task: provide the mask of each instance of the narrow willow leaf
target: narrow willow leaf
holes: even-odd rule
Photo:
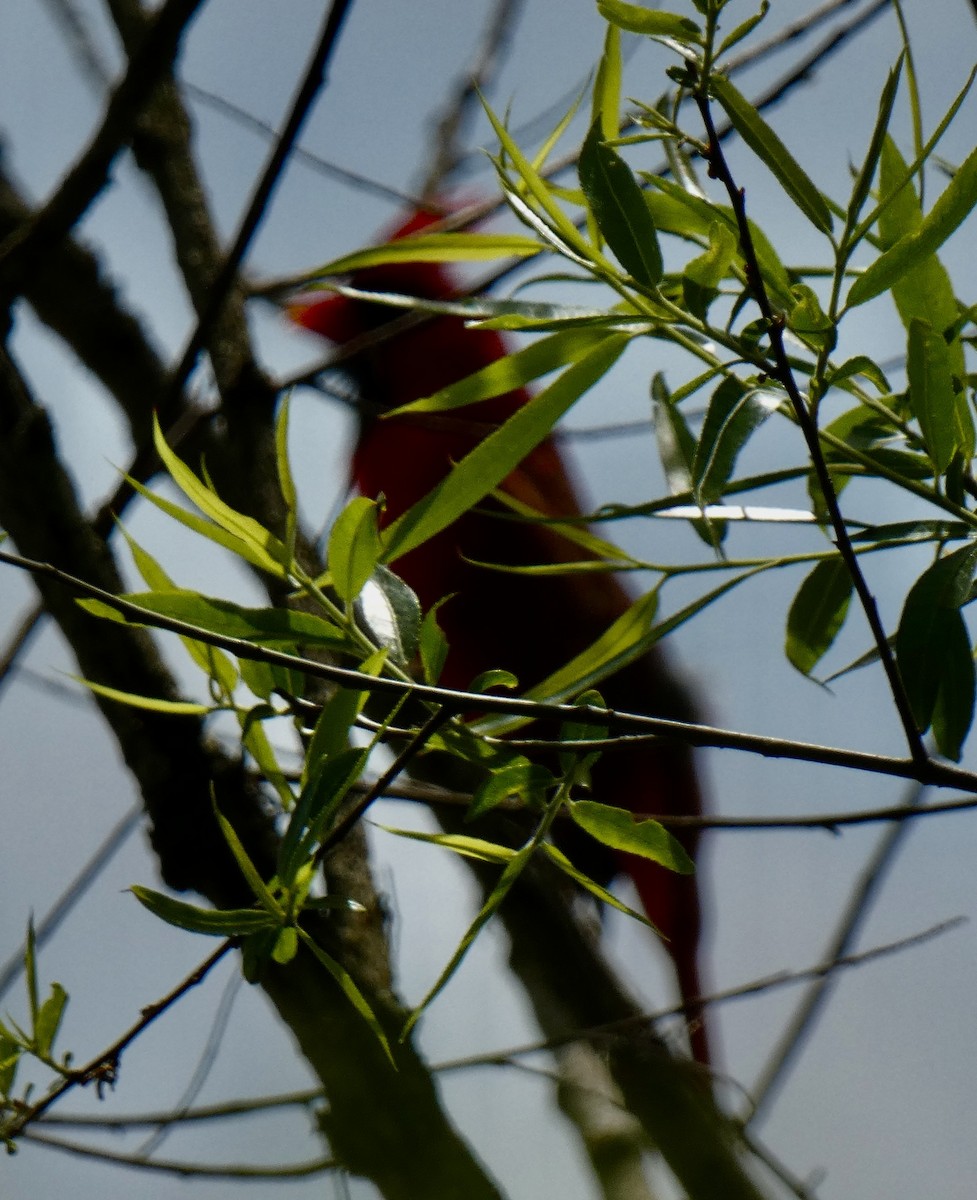
[[[276,465],[279,484],[286,511],[286,543],[289,554],[289,562],[294,555],[298,520],[298,499],[289,461],[288,448],[289,415],[290,409],[289,398],[286,394],[281,404],[275,430]]]
[[[925,256],[892,285],[891,292],[903,326],[908,332],[913,319],[923,320],[944,336],[958,321],[959,311],[952,282],[946,269],[935,253]],[[887,137],[882,147],[880,173],[880,189],[883,195],[890,198],[879,216],[879,232],[885,249],[892,247],[902,238],[918,231],[923,221],[923,212],[906,164],[893,140]],[[955,336],[948,344],[950,368],[955,376],[962,378],[966,370],[962,342]]]
[[[476,916],[469,926],[448,962],[426,995],[410,1015],[401,1036],[405,1038],[427,1008],[445,987],[458,968],[479,934],[498,909],[526,866],[535,846],[533,840],[512,856],[502,874]]]
[[[60,983],[52,983],[49,995],[41,1005],[33,1027],[34,1050],[39,1056],[50,1057],[55,1039],[60,1028],[68,998],[66,991]]]
[[[888,395],[892,390],[886,377],[880,366],[866,355],[857,355],[847,360],[837,368],[825,374],[824,388],[837,387],[856,376],[862,376],[874,384],[881,395]]]
[[[133,593],[120,597],[146,611],[146,625],[152,625],[152,616],[156,614],[188,623],[206,631],[263,645],[293,648],[297,645],[316,646],[339,652],[352,650],[349,639],[340,628],[314,614],[279,608],[247,608],[226,600],[207,596],[182,589],[168,592]],[[93,612],[99,602],[83,601],[82,606]],[[123,618],[131,623],[133,618]]]
[[[678,406],[673,400],[662,373],[656,373],[652,381],[653,419],[659,453],[667,485],[672,496],[684,494],[692,490],[692,465],[695,455],[695,440]]]
[[[683,295],[687,306],[693,314],[704,320],[709,306],[717,294],[721,281],[729,275],[738,253],[738,239],[726,223],[716,220],[709,229],[709,247],[705,253],[691,260],[682,271]]]
[[[974,428],[968,410],[957,403],[946,342],[927,322],[914,318],[910,325],[908,342],[907,369],[910,402],[923,434],[929,454],[938,473],[944,472],[959,451],[969,458],[973,451]]]
[[[769,9],[769,0],[762,0],[760,10],[748,18],[739,25],[722,41],[717,52],[717,57],[722,55],[749,35],[753,30],[766,16]]]
[[[221,812],[214,801],[213,810],[223,835],[240,869],[257,900],[268,913],[280,920],[284,919],[284,912],[271,892],[252,861],[232,824]]]
[[[288,812],[294,807],[295,799],[291,786],[280,765],[262,724],[263,720],[279,715],[270,705],[259,705],[247,711],[237,713],[241,729],[241,741],[245,750],[251,757],[261,775],[277,792],[283,811]]]
[[[765,164],[797,206],[820,231],[830,236],[832,229],[831,212],[822,195],[782,142],[752,104],[725,77],[714,75],[710,81],[711,90],[744,141]]]
[[[549,184],[533,166],[487,103],[483,101],[483,106],[504,153],[509,159],[528,195],[532,196],[549,219],[549,225],[542,220],[509,185],[506,190],[507,198],[517,215],[530,220],[531,225],[551,244],[560,248],[564,246],[579,254],[587,255],[588,249],[585,240],[554,198]],[[546,248],[544,244],[536,243],[536,252]]]
[[[659,373],[654,376],[652,383],[653,419],[659,453],[669,490],[673,496],[683,496],[693,491],[693,467],[696,451],[696,442],[679,407],[666,386],[663,375]],[[721,547],[728,529],[725,522],[711,520],[704,518],[692,520],[692,527],[705,544],[715,551]]]
[[[307,277],[307,283],[311,284],[320,277],[350,274],[372,267],[390,264],[427,262],[438,263],[494,260],[501,257],[528,257],[539,253],[544,248],[537,240],[521,235],[506,233],[485,234],[477,233],[452,232],[419,234],[402,238],[384,245],[367,248],[328,262]]]
[[[711,397],[692,466],[692,485],[698,501],[703,504],[711,504],[720,499],[733,472],[738,455],[753,434],[779,405],[781,399],[776,393],[749,389],[736,378],[731,375],[721,383]]]
[[[125,479],[133,490],[155,507],[182,525],[210,541],[228,550],[233,554],[261,570],[283,580],[288,578],[287,569],[262,548],[229,532],[220,525],[186,509],[149,489],[133,477],[126,474]]]
[[[929,256],[934,254],[956,230],[977,204],[977,148],[960,166],[948,185],[917,229],[899,240],[870,265],[849,290],[847,303],[850,308],[860,305],[888,290],[902,277]]]
[[[628,165],[603,139],[598,119],[592,126],[582,147],[578,165],[579,178],[591,212],[604,239],[624,269],[639,283],[649,287],[655,287],[662,277],[663,265],[655,227],[641,191]]]
[[[474,820],[508,800],[516,798],[528,805],[540,802],[544,799],[546,791],[555,785],[555,778],[551,771],[540,764],[534,764],[519,756],[511,763],[499,770],[493,772],[476,790],[466,816],[466,820]]]
[[[135,885],[128,890],[151,912],[170,925],[192,932],[225,938],[249,935],[259,930],[274,928],[276,923],[270,913],[253,908],[217,910],[203,908],[174,898],[149,888]]]
[[[896,653],[899,669],[919,728],[924,732],[934,720],[935,713],[939,710],[941,734],[948,740],[939,749],[951,756],[959,750],[970,724],[974,704],[972,665],[968,670],[958,661],[961,656],[970,657],[969,638],[959,609],[969,598],[977,562],[977,544],[971,543],[934,562],[914,584],[906,598],[896,636]]]
[[[549,842],[542,842],[540,849],[555,865],[559,869],[581,887],[603,903],[642,923],[660,935],[660,931],[646,916],[627,905],[612,892],[597,883],[578,868],[556,846]]]
[[[532,342],[526,347],[493,362],[475,373],[440,391],[394,410],[397,415],[406,412],[436,412],[452,410],[519,389],[543,375],[570,365],[606,338],[607,330],[602,326],[563,330]]]
[[[558,419],[614,365],[630,339],[623,333],[608,337],[564,372],[556,381],[527,402],[501,427],[486,438],[458,464],[446,478],[384,531],[384,559],[389,562],[412,550],[445,528],[495,488],[550,432]]]
[[[853,229],[872,185],[886,139],[890,119],[905,56],[901,53],[895,67],[890,72],[880,95],[878,115],[866,155],[854,183],[847,213],[847,229]],[[847,244],[851,246],[857,243],[853,241]]]
[[[449,645],[437,619],[437,609],[450,598],[446,597],[428,611],[422,621],[419,638],[419,651],[424,682],[434,685],[438,683],[449,651]]]
[[[80,677],[73,677],[91,692],[102,697],[142,711],[150,711],[173,716],[204,716],[215,710],[215,705],[181,700],[167,700],[130,693],[93,682]],[[85,602],[84,607],[98,602]]]
[[[0,1098],[6,1099],[10,1097],[13,1091],[17,1071],[23,1051],[18,1042],[3,1032],[0,1032]]]
[[[696,23],[687,18],[668,12],[646,8],[620,0],[598,0],[598,10],[605,20],[626,31],[658,37],[669,37],[686,44],[697,45],[702,44],[702,31]]]
[[[302,781],[304,786],[313,770],[324,761],[334,757],[348,748],[349,734],[356,720],[369,698],[369,691],[339,687],[323,706],[314,728],[306,753]],[[373,676],[379,675],[387,656],[385,651],[379,651],[362,662],[357,669],[362,673]]]
[[[224,502],[191,471],[169,448],[155,415],[153,430],[155,448],[173,481],[189,500],[207,517],[258,555],[266,556],[281,572],[286,566],[289,558],[286,546],[256,520],[236,511]]]
[[[817,564],[804,580],[791,605],[787,620],[785,652],[792,665],[805,675],[809,674],[832,645],[845,620],[853,589],[850,573],[840,557],[832,557]]]
[[[378,506],[374,500],[360,496],[351,500],[334,523],[329,539],[328,550],[328,564],[334,589],[342,601],[351,602],[357,598],[376,567],[382,550],[377,519]]]
[[[462,856],[482,861],[503,864],[509,863],[517,854],[517,850],[482,839],[464,835],[442,833],[438,834],[378,825],[383,831],[404,839],[418,841],[448,849]]]
[[[285,887],[291,887],[297,873],[315,850],[325,832],[329,828],[352,786],[361,776],[366,767],[371,746],[344,749],[327,760],[322,760],[311,770],[294,809],[279,850],[279,875]]]
[[[621,106],[621,81],[622,69],[619,27],[609,23],[607,30],[603,52],[594,81],[591,124],[599,122],[601,135],[604,140],[610,140],[619,136],[618,117]]]
[[[216,647],[210,646],[191,638],[181,637],[181,641],[191,658],[204,673],[216,682],[222,695],[231,697],[239,678],[238,670],[228,655]],[[125,528],[120,526],[120,530],[126,541],[142,579],[153,592],[180,590],[153,556],[141,546],[135,540]]]
[[[636,820],[634,814],[626,810],[592,801],[569,801],[569,813],[575,823],[598,841],[616,850],[637,855],[655,862],[669,870],[682,874],[694,873],[694,864],[679,842],[658,822],[652,819]]]
[[[365,1020],[379,1042],[392,1065],[396,1066],[388,1039],[375,1013],[347,971],[331,956],[301,927],[296,927],[298,935],[304,945],[335,980],[346,997],[360,1015]]]

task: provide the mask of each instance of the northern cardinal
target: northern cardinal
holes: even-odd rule
[[[425,609],[450,596],[437,615],[450,647],[440,682],[450,688],[466,688],[479,673],[491,668],[508,669],[528,689],[594,642],[632,603],[625,589],[608,574],[529,576],[488,571],[474,563],[536,564],[579,560],[583,552],[548,526],[495,519],[487,502],[391,565],[416,593]],[[431,490],[487,434],[529,399],[522,389],[445,414],[415,414],[380,421],[374,414],[434,393],[505,356],[508,346],[496,331],[467,328],[460,317],[439,314],[344,362],[362,403],[360,428],[352,456],[351,477],[361,494],[386,500],[381,520],[388,524]],[[674,874],[645,859],[611,852],[573,829],[573,844],[565,847],[580,867],[603,884],[624,870],[632,879],[648,917],[664,935],[684,1002],[701,995],[698,962],[700,907],[695,878]],[[604,753],[592,771],[592,798],[636,812],[698,815],[704,808],[691,751],[686,745],[661,741]],[[696,706],[659,647],[600,683],[600,692],[609,707],[684,721],[697,720]],[[502,485],[504,491],[549,517],[580,515],[581,506],[557,446],[551,437],[530,453]],[[301,325],[341,346],[400,315],[382,304],[336,296],[290,306],[290,316]],[[458,286],[442,265],[413,261],[359,271],[352,282],[358,289],[442,300],[457,298]],[[689,1040],[696,1059],[708,1063],[708,1043],[701,1013],[694,1013]],[[437,218],[418,212],[393,232],[388,241],[421,231]],[[691,854],[696,850],[697,834],[685,831],[680,839]]]

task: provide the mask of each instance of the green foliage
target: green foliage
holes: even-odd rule
[[[917,183],[972,81],[907,164],[890,129],[907,69],[901,56],[883,86],[874,127],[845,199],[825,196],[765,118],[723,73],[722,55],[750,38],[767,13],[767,3],[719,42],[719,0],[694,3],[697,19],[614,0],[597,0],[609,26],[578,162],[579,190],[551,182],[545,161],[571,127],[576,104],[533,156],[520,147],[500,116],[486,109],[499,145],[493,160],[504,198],[529,233],[429,233],[345,255],[304,278],[356,297],[457,315],[535,336],[508,356],[400,412],[444,413],[556,376],[464,456],[431,492],[387,524],[378,497],[357,497],[344,508],[329,534],[327,572],[309,573],[299,555],[299,500],[289,466],[287,405],[283,404],[275,441],[278,475],[287,515],[283,537],[234,510],[156,434],[156,450],[189,508],[133,484],[158,510],[292,590],[294,606],[258,610],[182,588],[129,539],[145,587],[116,608],[108,599],[81,601],[94,616],[177,629],[189,656],[206,677],[208,700],[136,697],[89,683],[102,698],[182,715],[235,714],[244,753],[277,793],[283,832],[276,877],[265,880],[224,814],[216,818],[255,900],[254,908],[217,913],[137,887],[134,894],[155,915],[186,930],[244,940],[250,977],[269,959],[286,964],[303,946],[331,973],[382,1041],[379,1023],[347,971],[315,943],[301,922],[303,911],[344,899],[318,896],[311,881],[355,796],[368,792],[372,750],[383,743],[451,756],[474,778],[470,835],[395,832],[497,867],[496,885],[410,1022],[438,995],[534,855],[540,855],[603,902],[625,907],[555,848],[553,822],[569,819],[603,845],[688,872],[688,856],[661,825],[580,795],[601,746],[619,733],[593,689],[745,580],[804,562],[808,568],[785,617],[787,659],[807,677],[832,652],[856,594],[870,616],[860,558],[929,544],[933,559],[908,590],[895,639],[879,629],[854,666],[882,663],[898,710],[911,711],[910,747],[929,728],[942,755],[959,759],[973,719],[975,684],[971,639],[965,618],[977,571],[975,433],[966,349],[975,339],[973,301],[958,295],[939,254],[977,204],[977,149],[967,156],[926,212]],[[525,713],[490,712],[488,688],[516,689],[519,681],[495,670],[470,683],[470,701],[413,687],[413,678],[437,684],[449,650],[434,607],[424,614],[395,564],[493,494],[509,507],[508,520],[541,520],[531,507],[495,490],[640,337],[665,341],[688,355],[687,378],[651,381],[657,443],[669,494],[649,498],[641,511],[659,512],[681,502],[712,557],[701,563],[641,563],[592,531],[564,522],[558,531],[581,551],[578,563],[522,565],[526,573],[644,568],[652,574],[647,590],[583,652],[525,693],[529,701],[581,703],[580,719],[563,720],[544,765],[503,740],[531,720]],[[545,256],[545,272],[573,272],[602,287],[605,302],[578,309],[544,301],[477,299],[438,304],[347,289],[330,277],[388,263],[481,261]],[[732,496],[793,479],[805,480],[822,548],[788,558],[727,559]],[[822,260],[816,273],[781,257],[729,170],[711,127],[720,111],[777,183],[783,200],[820,238]],[[620,29],[654,38],[674,55],[672,94],[621,113]],[[850,345],[846,316],[868,302],[894,303],[906,335],[906,388],[895,392],[880,364]],[[0,1082],[9,1088],[21,1052],[49,1055],[65,1001],[60,991],[39,1004],[32,990],[32,1034],[0,1028]],[[756,438],[774,421],[801,429],[807,457],[765,476],[736,474]],[[887,524],[865,527],[846,520],[837,498],[862,478],[887,490]],[[527,822],[520,846],[502,846],[478,835],[478,821],[502,804],[518,806]],[[282,768],[265,725],[289,720],[304,761],[297,784]],[[724,575],[673,612],[665,607],[672,578],[718,571]],[[649,141],[663,146],[675,172],[651,175],[640,156]],[[324,654],[343,665],[326,694],[313,682]],[[695,180],[695,155],[707,160],[709,185]]]

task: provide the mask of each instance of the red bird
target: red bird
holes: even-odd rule
[[[488,501],[391,565],[417,594],[425,611],[447,595],[453,597],[439,609],[439,622],[451,646],[440,682],[463,690],[483,670],[502,667],[516,675],[524,689],[535,685],[588,646],[629,607],[632,600],[621,585],[609,575],[525,576],[486,571],[473,562],[525,565],[579,560],[583,553],[548,526],[500,521],[486,514]],[[356,384],[362,405],[359,434],[352,457],[352,480],[362,495],[386,498],[382,522],[391,522],[430,491],[489,432],[530,398],[522,389],[446,414],[410,414],[383,421],[369,414],[401,406],[446,387],[505,356],[508,346],[496,331],[467,328],[460,317],[438,315],[351,358],[343,366]],[[623,870],[632,878],[648,917],[665,936],[684,1002],[701,995],[698,962],[700,911],[695,877],[677,875],[643,858],[610,852],[588,838],[586,850],[574,843],[572,855],[580,867],[603,884]],[[637,812],[698,816],[704,805],[690,748],[678,743],[659,742],[605,753],[592,772],[593,798]],[[697,720],[696,706],[659,647],[600,683],[601,693],[609,707],[684,721]],[[547,438],[503,482],[503,491],[553,517],[579,515],[581,506],[555,442]],[[290,316],[300,324],[340,346],[392,320],[399,311],[374,303],[336,296],[290,307]],[[420,262],[384,265],[359,272],[352,281],[358,289],[442,300],[457,298],[458,287],[443,266]],[[701,1013],[694,1013],[690,1037],[695,1058],[708,1063],[707,1036]],[[437,219],[419,212],[394,232],[390,240],[419,232]],[[690,854],[696,850],[697,834],[688,831],[680,838]]]

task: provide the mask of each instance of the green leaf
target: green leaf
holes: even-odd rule
[[[299,942],[298,933],[295,927],[285,927],[279,932],[271,953],[272,960],[281,965],[286,965],[294,959],[297,953]]]
[[[591,123],[599,122],[602,137],[606,140],[617,138],[619,131],[618,123],[621,104],[621,83],[622,69],[619,27],[609,24],[607,29],[603,52],[594,81]]]
[[[903,276],[937,251],[956,230],[977,204],[977,149],[974,149],[962,164],[932,208],[915,231],[904,236],[873,262],[851,287],[847,302],[849,307],[860,305],[888,290]]]
[[[722,496],[726,485],[732,475],[738,455],[752,435],[778,406],[781,399],[777,393],[749,389],[734,376],[729,376],[721,382],[711,397],[692,466],[692,480],[693,490],[700,504],[712,504]]]
[[[333,525],[328,544],[328,563],[334,589],[342,601],[351,602],[357,598],[376,567],[381,551],[376,501],[360,496],[350,501]]]
[[[376,642],[396,662],[403,665],[411,663],[417,651],[420,637],[421,610],[418,598],[409,585],[385,565],[377,564],[357,605],[357,617],[366,626]]]
[[[392,1065],[395,1065],[389,1042],[377,1018],[369,1004],[347,971],[335,960],[301,927],[297,927],[298,936],[306,947],[334,979],[355,1009],[366,1021],[384,1050]]]
[[[289,409],[289,398],[286,394],[281,403],[275,430],[276,464],[279,484],[286,511],[286,540],[290,562],[294,555],[298,520],[298,499],[289,461],[288,450]]]
[[[270,556],[266,551],[250,542],[228,532],[218,524],[180,506],[152,491],[132,476],[126,475],[125,479],[134,491],[159,510],[200,536],[228,550],[234,555],[281,580],[286,580],[288,576],[285,567]]]
[[[234,827],[213,802],[213,810],[223,835],[240,869],[257,900],[266,911],[280,921],[284,919],[285,914],[250,858]]]
[[[488,104],[483,99],[483,107],[498,138],[504,155],[510,160],[527,194],[532,197],[549,221],[541,221],[538,214],[531,210],[521,196],[512,191],[511,185],[506,185],[506,194],[511,207],[523,220],[527,220],[546,239],[548,244],[567,248],[572,252],[587,254],[588,250],[585,240],[555,199],[550,186],[526,157]],[[537,252],[545,248],[543,244],[536,243]]]
[[[206,516],[243,545],[255,558],[267,562],[269,572],[279,575],[284,574],[289,561],[288,548],[257,521],[235,510],[225,503],[191,471],[171,450],[154,415],[153,431],[155,448],[173,481],[186,497]]]
[[[511,798],[516,798],[528,805],[537,804],[543,800],[548,789],[552,788],[556,781],[552,772],[540,764],[533,763],[519,755],[514,760],[498,770],[493,771],[485,781],[476,789],[465,820],[474,820]]]
[[[792,665],[805,675],[809,675],[814,667],[832,645],[846,618],[853,588],[851,576],[841,557],[833,557],[818,563],[801,584],[788,613],[785,652]]]
[[[437,610],[451,597],[446,597],[440,601],[425,614],[420,630],[419,647],[423,679],[426,683],[434,685],[439,681],[449,650],[448,642],[437,620]]]
[[[655,862],[672,871],[682,874],[694,873],[694,864],[679,842],[658,822],[651,819],[638,820],[627,810],[590,801],[569,801],[569,813],[576,824],[598,841],[616,850],[637,855]]]
[[[386,244],[361,250],[326,263],[308,277],[310,285],[316,278],[356,273],[367,268],[390,264],[431,262],[435,263],[487,261],[502,257],[527,257],[537,254],[545,248],[537,240],[521,235],[506,233],[483,234],[479,233],[452,232],[411,235]]]
[[[244,936],[260,930],[274,928],[277,923],[269,913],[255,908],[216,910],[199,907],[145,887],[135,885],[129,889],[142,905],[166,923],[186,931],[225,938]]]
[[[682,275],[683,295],[686,305],[693,314],[704,320],[709,306],[718,293],[720,282],[729,275],[738,254],[738,239],[726,223],[716,220],[709,229],[709,246],[705,253],[691,260],[684,269]]]
[[[18,1068],[23,1051],[18,1042],[4,1033],[0,1032],[0,1098],[9,1098],[12,1094]]]
[[[518,854],[516,850],[486,840],[465,835],[427,832],[397,828],[384,825],[377,825],[383,831],[408,840],[414,840],[448,849],[462,856],[480,861],[504,864],[508,863]]]
[[[647,193],[646,202],[659,229],[701,242],[707,242],[712,224],[718,220],[726,224],[739,241],[739,230],[735,214],[730,207],[717,205],[685,189],[674,181],[643,172],[641,176],[662,194]],[[787,311],[794,303],[791,291],[793,281],[763,230],[752,221],[747,221],[764,284],[778,304]]]
[[[338,688],[324,705],[316,722],[312,737],[307,749],[303,771],[303,787],[315,768],[327,759],[333,758],[348,748],[349,733],[369,698],[369,692],[365,690]],[[379,675],[387,658],[386,652],[381,650],[365,659],[358,668],[361,673],[373,676]]]
[[[898,61],[888,77],[880,95],[878,115],[866,156],[855,180],[847,213],[847,229],[850,230],[854,227],[871,187],[887,137],[887,132],[904,60],[904,54],[900,54]]]
[[[43,1057],[50,1057],[54,1041],[59,1030],[68,998],[66,991],[59,983],[52,983],[49,995],[40,1007],[34,1026],[33,1032],[35,1053]]]
[[[658,933],[657,927],[644,915],[627,905],[612,892],[598,884],[572,863],[563,852],[550,842],[543,842],[539,848],[559,869],[581,887],[603,903],[642,923]]]
[[[570,365],[606,338],[607,329],[583,327],[564,330],[534,341],[524,348],[495,361],[480,370],[437,392],[394,410],[397,415],[406,412],[439,412],[448,411],[520,389],[541,376]]]
[[[698,25],[689,19],[669,12],[649,9],[620,0],[598,0],[598,10],[604,19],[616,26],[627,31],[651,36],[672,38],[686,44],[702,45],[702,31]]]
[[[967,407],[965,394],[958,400],[950,367],[948,348],[942,335],[932,329],[928,322],[914,318],[910,325],[908,342],[907,369],[910,402],[923,434],[927,448],[937,472],[944,473],[958,451],[970,459],[974,446],[974,426]]]
[[[881,395],[890,394],[892,390],[886,377],[880,366],[867,356],[863,355],[856,355],[846,361],[834,370],[826,373],[824,381],[824,391],[831,387],[837,387],[848,380],[861,375],[873,383]]]
[[[555,422],[608,371],[620,356],[630,339],[626,334],[615,334],[608,337],[563,373],[555,382],[531,399],[457,464],[446,478],[384,531],[384,560],[390,562],[412,550],[445,528],[495,488],[550,433]]]
[[[628,165],[603,139],[599,119],[593,124],[582,147],[578,165],[580,183],[601,234],[625,270],[639,283],[649,287],[655,287],[662,277],[663,265],[655,227],[641,191]]]
[[[830,236],[832,229],[831,212],[822,195],[782,142],[752,104],[742,96],[729,80],[719,75],[713,75],[710,80],[711,91],[744,141],[765,164],[797,206],[819,230]]]
[[[950,757],[957,757],[972,720],[974,701],[974,674],[968,634],[959,609],[968,601],[977,564],[977,544],[972,542],[949,554],[942,556],[923,573],[907,594],[896,636],[896,653],[899,670],[919,728],[924,732],[933,722],[934,732],[946,740],[938,748]],[[937,712],[939,716],[938,729],[935,721]]]
[[[891,292],[901,320],[908,333],[914,318],[925,321],[946,338],[948,330],[955,326],[960,315],[950,276],[935,253],[922,258],[892,285]],[[905,162],[891,138],[885,138],[881,155],[880,190],[888,199],[879,216],[879,230],[884,248],[891,248],[903,237],[918,231],[923,221],[923,213]],[[966,369],[963,348],[958,336],[948,342],[950,370],[955,376],[962,377]]]
[[[80,677],[73,677],[94,694],[139,710],[156,712],[174,716],[202,716],[216,710],[214,705],[188,701],[168,700],[138,695],[92,682]],[[92,601],[83,602],[84,607],[99,603]]]
[[[717,57],[719,57],[748,36],[753,30],[766,16],[769,9],[769,0],[762,0],[761,6],[758,12],[748,18],[739,25],[722,41],[717,52]]]
[[[349,640],[342,630],[314,614],[282,608],[247,608],[227,600],[205,596],[193,591],[181,590],[163,592],[131,593],[121,597],[147,612],[146,625],[152,625],[152,616],[156,614],[194,625],[205,631],[264,645],[292,648],[298,645],[315,646],[338,652],[349,652],[352,648]],[[83,600],[77,602],[89,611],[107,616],[110,611],[116,614],[114,619],[127,623],[135,622],[98,601]]]
[[[336,816],[351,787],[361,776],[367,764],[371,746],[342,749],[328,759],[321,759],[310,770],[282,840],[279,852],[279,875],[285,887],[291,886],[299,869],[312,854]]]

